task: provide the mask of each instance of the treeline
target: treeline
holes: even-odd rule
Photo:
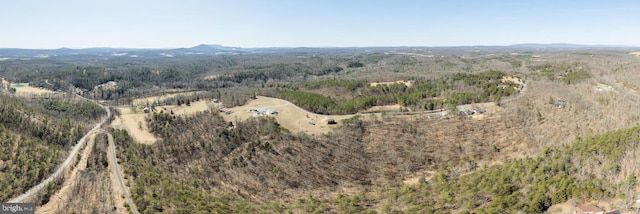
[[[295,104],[315,113],[324,114],[349,114],[356,113],[357,111],[365,109],[375,105],[383,105],[391,103],[396,99],[391,96],[384,96],[386,95],[375,96],[357,97],[353,99],[345,100],[339,102],[329,97],[320,94],[309,92],[294,90],[285,90],[279,92],[278,95],[280,98],[292,101]]]
[[[238,83],[265,83],[269,81],[276,81],[292,79],[298,77],[303,77],[307,75],[311,75],[320,76],[339,72],[343,70],[343,68],[335,65],[331,66],[318,68],[307,64],[299,63],[293,63],[289,64],[281,63],[271,65],[258,67],[250,67],[253,69],[247,70],[242,70],[222,75],[216,79],[222,81],[226,81]]]
[[[338,100],[324,95],[306,91],[302,91],[295,88],[281,90],[278,95],[281,98],[286,99],[312,112],[323,114],[351,114],[374,106],[398,104],[418,110],[435,110],[465,104],[485,102],[499,102],[502,97],[511,96],[517,92],[519,85],[509,81],[503,82],[504,73],[497,71],[489,71],[476,74],[457,73],[449,77],[430,80],[420,80],[413,82],[411,86],[402,83],[380,84],[372,86],[363,81],[337,80],[326,80],[300,84],[306,89],[317,89],[323,87],[341,87],[352,91],[356,96],[350,99]],[[466,89],[453,88],[460,83],[467,85]]]
[[[469,92],[465,91],[461,92],[455,91],[448,101],[449,103],[457,105],[481,102],[499,102],[502,97],[510,96],[516,93],[520,89],[516,89],[517,85],[512,82],[503,82],[502,78],[506,75],[499,71],[488,71],[476,74],[457,73],[452,76],[452,81],[462,81],[468,86],[472,86],[477,88],[482,92]]]
[[[340,87],[345,88],[351,91],[355,91],[356,90],[364,87],[370,84],[366,81],[360,80],[350,80],[334,79],[330,79],[328,80],[324,80],[313,82],[305,82],[301,83],[301,86],[308,89],[316,89],[326,87]]]
[[[71,100],[47,99],[40,99],[39,101],[42,106],[46,109],[52,111],[60,113],[61,116],[68,117],[79,118],[94,119],[98,119],[105,115],[106,113],[103,108],[96,104],[90,101],[84,100],[79,101]]]
[[[575,83],[582,80],[591,78],[593,76],[577,62],[569,64],[563,63],[553,64],[549,63],[529,66],[529,69],[537,73],[538,75],[543,76],[550,80],[559,80],[565,83],[570,84]]]

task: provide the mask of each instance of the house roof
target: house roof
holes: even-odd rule
[[[603,210],[593,205],[580,205],[577,207],[580,211],[585,212],[602,212]]]

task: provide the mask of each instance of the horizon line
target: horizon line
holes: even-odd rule
[[[67,49],[72,50],[95,49],[120,49],[143,50],[160,50],[183,49],[187,49],[205,45],[206,46],[217,46],[225,48],[257,49],[267,49],[274,48],[279,49],[312,48],[326,49],[337,48],[409,48],[414,47],[437,48],[473,47],[500,47],[523,46],[533,45],[537,46],[552,45],[581,46],[586,47],[608,47],[631,48],[635,48],[640,47],[640,45],[612,44],[588,44],[572,43],[558,42],[556,43],[519,43],[503,45],[489,44],[465,45],[390,45],[368,46],[293,46],[261,46],[257,47],[241,46],[229,46],[218,44],[212,44],[202,43],[194,46],[180,47],[124,47],[102,46],[78,47],[69,47],[47,48],[33,48],[11,47],[0,47],[0,50],[5,49],[36,50],[60,50]]]

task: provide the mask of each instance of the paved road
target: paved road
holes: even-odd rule
[[[113,138],[113,136],[109,133],[107,133],[111,156],[114,169],[119,185],[121,188],[130,207],[130,208],[133,212],[134,213],[139,214],[138,210],[135,204],[131,198],[124,184],[119,168],[117,160],[115,148],[115,144]]]
[[[79,151],[84,145],[89,136],[95,132],[103,125],[108,121],[111,116],[111,112],[108,107],[102,105],[96,102],[95,103],[101,106],[107,112],[107,116],[99,123],[82,137],[72,149],[69,155],[65,161],[60,165],[56,171],[44,180],[21,195],[8,201],[10,203],[19,203],[31,198],[42,189],[46,187],[49,183],[53,181],[63,174],[65,170],[77,155]],[[90,100],[83,97],[83,99]]]

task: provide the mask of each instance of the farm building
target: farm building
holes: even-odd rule
[[[260,108],[253,108],[248,110],[248,112],[253,113],[254,118],[255,117],[258,117],[266,115],[277,115],[278,113],[278,111],[270,109]]]

